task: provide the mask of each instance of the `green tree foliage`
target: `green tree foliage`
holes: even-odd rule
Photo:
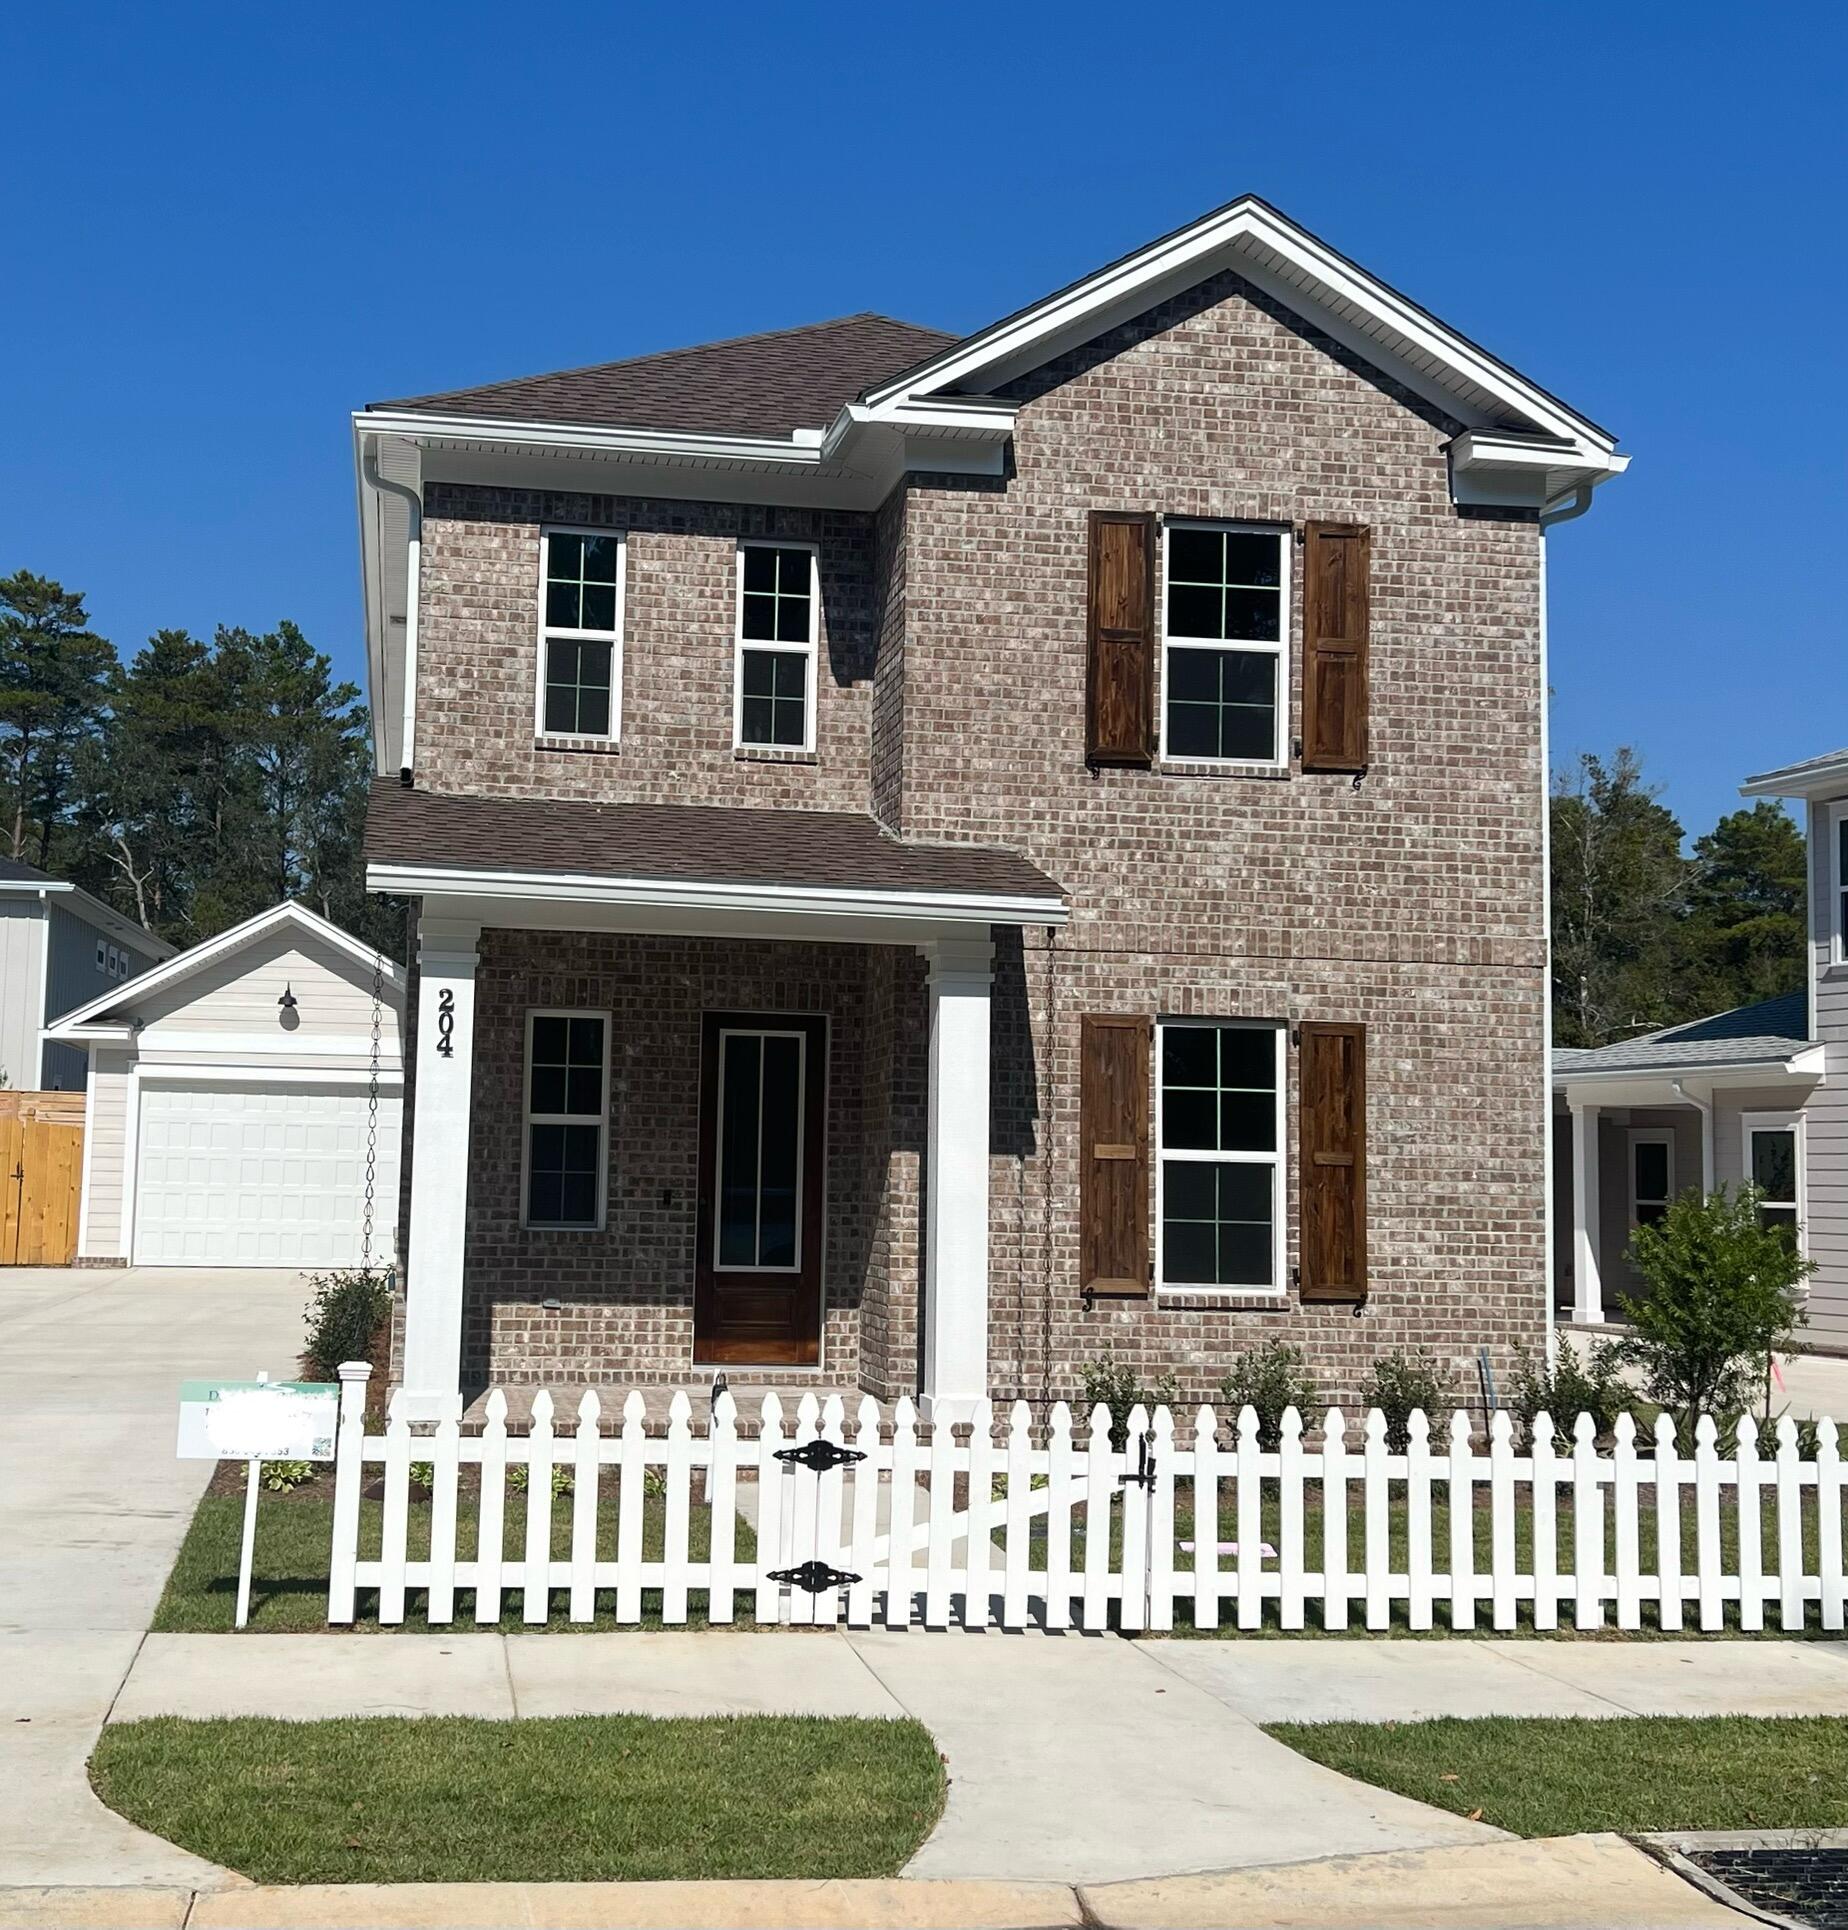
[[[0,581],[0,784],[7,785],[13,853],[73,879],[149,930],[182,945],[208,937],[286,898],[298,899],[391,954],[402,951],[402,912],[365,893],[361,843],[371,759],[368,716],[356,685],[335,678],[330,660],[287,621],[264,633],[222,626],[208,643],[182,630],[159,630],[126,665],[89,627],[81,595],[23,571]]]
[[[1765,800],[1721,818],[1712,831],[1695,841],[1682,934],[1682,986],[1684,1003],[1711,1012],[1795,991],[1802,985],[1806,908],[1806,842],[1794,821],[1780,805]]]
[[[10,856],[46,867],[56,838],[77,803],[76,769],[101,729],[115,655],[112,646],[91,631],[81,593],[67,591],[55,581],[22,571],[0,579],[0,763],[10,795]]]
[[[1633,1334],[1616,1345],[1617,1356],[1642,1368],[1645,1394],[1675,1415],[1684,1445],[1691,1443],[1694,1420],[1703,1413],[1721,1419],[1747,1410],[1764,1382],[1769,1354],[1788,1350],[1804,1315],[1798,1290],[1815,1265],[1801,1257],[1787,1226],[1762,1224],[1757,1209],[1761,1193],[1750,1186],[1704,1195],[1692,1190],[1673,1201],[1659,1221],[1636,1227],[1627,1254],[1648,1288],[1628,1304]]]
[[[1555,783],[1551,805],[1554,1040],[1562,1046],[1595,1046],[1793,991],[1802,984],[1805,907],[1805,845],[1801,832],[1782,807],[1765,801],[1725,816],[1684,855],[1682,827],[1645,779],[1640,758],[1626,746],[1607,760],[1587,755]]]

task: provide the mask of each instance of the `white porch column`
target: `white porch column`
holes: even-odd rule
[[[473,1018],[479,925],[445,920],[426,911],[419,921],[419,968],[405,1340],[402,1383],[411,1419],[436,1419],[449,1410],[459,1394],[463,1280],[474,1036]]]
[[[988,1391],[990,1025],[994,948],[985,929],[979,937],[940,940],[921,948],[929,963],[930,1030],[928,1112],[926,1257],[922,1405],[928,1419],[964,1420]]]
[[[1599,1245],[1599,1107],[1569,1098],[1573,1136],[1574,1318],[1579,1323],[1601,1323],[1603,1319]]]

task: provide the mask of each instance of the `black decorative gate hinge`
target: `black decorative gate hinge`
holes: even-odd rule
[[[819,1436],[801,1446],[776,1450],[775,1456],[778,1460],[800,1465],[818,1474],[840,1466],[866,1459],[864,1452],[848,1448]]]
[[[836,1569],[819,1559],[812,1559],[796,1567],[769,1572],[768,1579],[775,1582],[791,1584],[813,1595],[835,1588],[857,1583],[862,1579],[860,1575]]]

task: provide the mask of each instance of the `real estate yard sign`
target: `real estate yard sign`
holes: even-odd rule
[[[252,1382],[194,1380],[182,1383],[177,1451],[179,1458],[242,1459],[249,1463],[235,1622],[239,1628],[247,1625],[260,1466],[264,1460],[333,1460],[339,1409],[339,1386],[328,1383],[275,1383],[261,1376]]]

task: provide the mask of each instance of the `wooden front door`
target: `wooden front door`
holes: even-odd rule
[[[819,1362],[826,1086],[826,1022],[822,1017],[707,1013],[702,1036],[697,1255],[694,1306],[695,1361],[703,1364],[812,1365]]]

